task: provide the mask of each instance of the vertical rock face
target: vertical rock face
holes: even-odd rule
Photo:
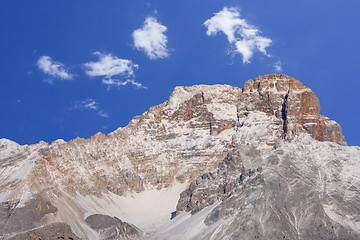
[[[335,122],[328,119],[320,114],[321,109],[320,104],[318,99],[311,89],[306,87],[299,81],[291,77],[284,75],[273,74],[259,77],[254,80],[250,80],[246,82],[240,100],[239,109],[249,111],[258,110],[277,117],[282,121],[277,123],[282,125],[282,134],[285,139],[291,139],[299,133],[303,132],[307,132],[315,139],[319,141],[331,141],[343,145],[347,145],[341,129],[340,125]]]
[[[79,238],[86,239],[255,239],[360,239],[360,207],[360,147],[347,147],[340,125],[321,115],[319,101],[313,92],[298,81],[288,76],[274,74],[259,77],[246,82],[243,89],[226,85],[197,85],[189,87],[176,87],[168,100],[133,118],[128,125],[107,135],[99,133],[88,139],[77,138],[68,142],[59,139],[51,144],[43,143],[21,146],[9,140],[0,138],[0,238],[15,238],[19,236]],[[56,235],[50,235],[51,229],[55,229]]]

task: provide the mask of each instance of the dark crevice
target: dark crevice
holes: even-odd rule
[[[239,113],[240,112],[238,106],[236,106],[237,110],[236,111],[237,122],[236,127],[236,131],[238,131],[238,127],[241,127]]]
[[[283,136],[284,140],[286,138],[287,130],[287,103],[289,92],[285,95],[284,100],[284,101],[282,105],[282,111],[281,109],[282,117],[281,115],[283,122]]]

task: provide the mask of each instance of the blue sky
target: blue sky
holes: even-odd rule
[[[142,113],[150,107],[166,101],[176,85],[225,84],[242,87],[245,81],[268,73],[283,73],[298,79],[313,90],[320,100],[322,114],[340,123],[349,145],[360,145],[359,109],[360,24],[360,0],[337,1],[333,0],[296,0],[292,1],[244,0],[153,1],[115,0],[100,1],[90,0],[39,0],[35,1],[15,0],[8,1],[0,0],[0,82],[0,136],[24,144],[32,144],[41,141],[51,142],[59,138],[69,140],[78,137],[88,138],[98,132],[108,133],[127,124],[134,116]]]

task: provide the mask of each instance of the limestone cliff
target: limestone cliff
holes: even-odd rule
[[[246,82],[240,100],[240,109],[250,111],[258,110],[277,117],[282,121],[278,123],[282,125],[283,133],[283,137],[290,140],[300,132],[307,132],[315,139],[319,141],[328,141],[335,142],[342,145],[347,145],[339,124],[325,117],[320,114],[320,104],[318,99],[311,89],[305,87],[302,83],[295,79],[284,75],[273,74],[259,77],[254,80],[250,80]]]

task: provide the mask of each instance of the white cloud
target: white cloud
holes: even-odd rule
[[[137,49],[145,52],[150,59],[165,58],[169,56],[169,51],[167,48],[167,37],[164,33],[167,31],[167,27],[157,22],[157,20],[153,17],[148,17],[145,21],[143,26],[132,33],[133,41],[134,41],[134,45]]]
[[[256,27],[251,25],[247,23],[245,19],[240,18],[240,14],[237,8],[232,8],[224,7],[221,11],[217,13],[211,18],[205,21],[204,24],[207,28],[207,35],[210,36],[216,35],[218,32],[222,32],[226,35],[228,40],[235,48],[235,53],[237,52],[241,54],[243,58],[243,63],[250,63],[250,60],[253,55],[255,51],[259,51],[267,56],[269,56],[266,51],[266,48],[270,46],[272,40],[268,38],[260,36],[260,32]]]
[[[83,65],[87,68],[86,73],[89,77],[103,77],[102,83],[108,86],[124,86],[128,84],[132,84],[138,88],[146,88],[140,83],[135,81],[134,78],[135,77],[134,70],[138,68],[138,65],[133,63],[131,60],[125,59],[121,59],[111,54],[103,54],[99,52],[96,52],[92,54],[99,56],[99,61],[95,62],[88,62]],[[126,79],[124,80],[116,79],[120,77]]]
[[[280,61],[278,61],[273,65],[275,72],[281,72],[282,70],[282,62]]]
[[[98,115],[104,118],[108,118],[109,116],[105,111],[101,110],[99,112],[98,110]]]
[[[62,80],[69,80],[73,79],[73,75],[71,74],[67,71],[62,63],[53,61],[50,56],[43,56],[38,59],[37,64],[38,68],[46,74],[51,76],[55,78],[59,78]],[[51,80],[47,79],[47,82],[52,83],[53,83],[53,80]]]
[[[134,76],[134,68],[138,68],[138,64],[133,64],[131,60],[117,58],[117,57],[110,54],[103,54],[99,52],[95,52],[92,54],[99,56],[99,61],[97,62],[88,62],[83,65],[89,70],[86,70],[86,74],[92,77],[102,76],[103,77],[111,78],[112,76],[121,75],[132,77]]]
[[[81,101],[77,101],[75,102],[73,107],[71,109],[77,110],[81,110],[88,109],[97,110],[98,108],[98,104],[93,99],[89,98]]]
[[[130,84],[136,87],[137,88],[142,88],[147,89],[147,87],[136,81],[132,79],[128,79],[124,81],[116,79],[113,79],[109,78],[111,79],[103,79],[102,82],[104,84],[110,86],[108,87],[115,86],[119,86],[117,87],[125,86],[129,84]]]
[[[101,109],[96,101],[90,98],[80,101],[76,101],[70,109],[71,110],[81,110],[79,111],[88,110],[92,110],[97,112],[99,116],[106,118],[110,117],[109,116],[105,111]]]

